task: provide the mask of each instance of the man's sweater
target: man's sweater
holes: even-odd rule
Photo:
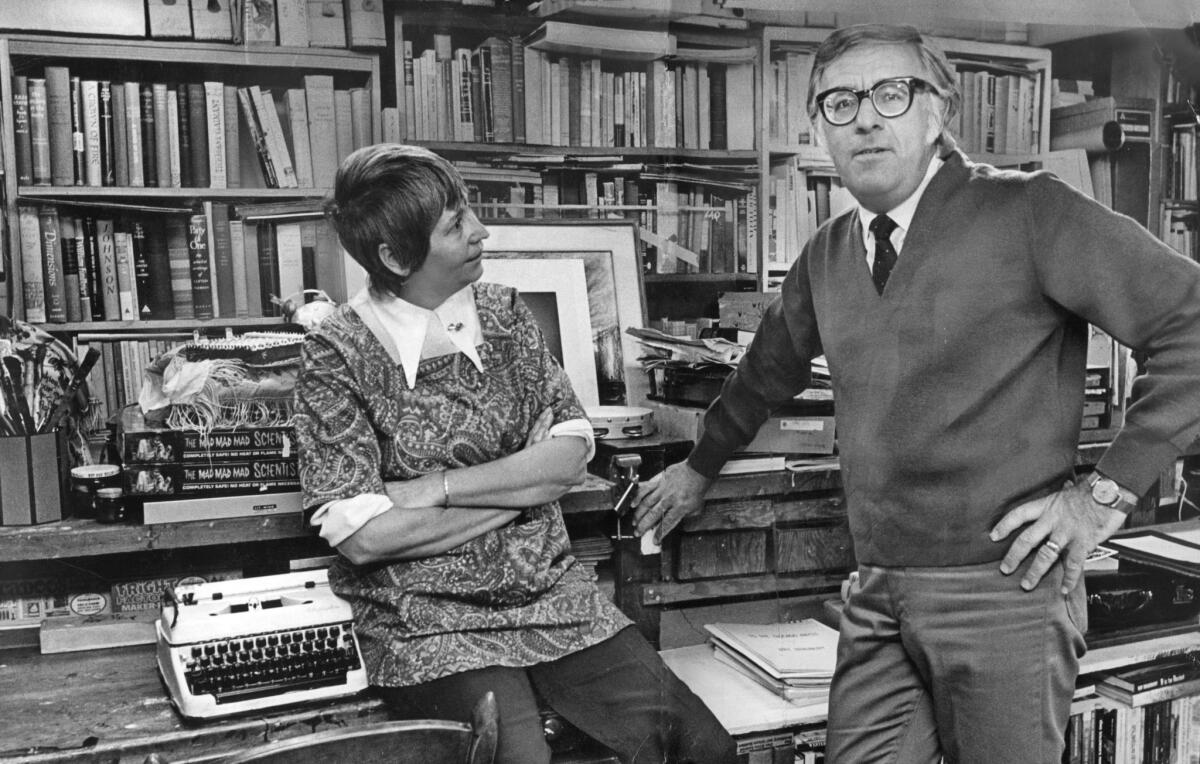
[[[1097,466],[1101,472],[1140,494],[1147,490],[1164,467],[1200,434],[1200,266],[1166,247],[1130,218],[1112,213],[1049,174],[1006,171],[971,163],[956,150],[924,191],[898,261],[882,296],[872,285],[856,210],[832,219],[815,234],[787,276],[780,296],[766,312],[748,352],[706,415],[704,434],[688,461],[700,473],[713,477],[732,450],[750,440],[769,412],[808,385],[809,359],[824,352],[832,374],[842,477],[857,557],[861,563],[898,566],[948,566],[999,560],[1012,541],[990,542],[988,532],[1006,511],[1025,500],[1050,493],[1072,477],[1083,407],[1088,323],[1095,324],[1126,345],[1149,354],[1147,373],[1137,379],[1125,425]]]

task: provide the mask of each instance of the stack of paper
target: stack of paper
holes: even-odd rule
[[[715,650],[715,657],[787,699],[799,703],[820,703],[826,701],[835,665],[838,635],[836,631],[813,619],[806,619],[798,622],[765,624],[741,624],[719,623],[705,625]]]

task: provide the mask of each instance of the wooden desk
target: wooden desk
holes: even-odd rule
[[[0,760],[27,762],[97,762],[141,764],[147,755],[157,751],[175,763],[203,761],[253,745],[317,731],[388,719],[382,703],[373,697],[363,696],[218,722],[194,723],[185,721],[175,712],[157,674],[154,645],[42,656],[35,650],[11,650],[0,653],[0,715],[6,733],[0,746]]]

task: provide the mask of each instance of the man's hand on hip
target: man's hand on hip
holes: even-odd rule
[[[1034,589],[1046,573],[1061,558],[1064,566],[1063,593],[1068,594],[1081,579],[1087,555],[1123,525],[1127,515],[1121,511],[1096,503],[1092,498],[1087,482],[1082,480],[1075,483],[1068,481],[1058,492],[1022,504],[1009,511],[993,529],[990,536],[993,541],[1000,542],[1021,526],[1029,524],[1013,541],[999,568],[1004,575],[1013,573],[1032,552],[1035,556],[1022,578],[1021,585],[1026,590]]]

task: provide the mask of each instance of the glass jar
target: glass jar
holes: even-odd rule
[[[101,523],[121,523],[127,520],[126,506],[122,487],[105,487],[97,490],[95,506],[96,520]]]
[[[100,488],[120,487],[120,468],[113,464],[94,464],[75,467],[70,470],[70,515],[75,518],[94,518],[96,514],[95,509],[96,493]]]

